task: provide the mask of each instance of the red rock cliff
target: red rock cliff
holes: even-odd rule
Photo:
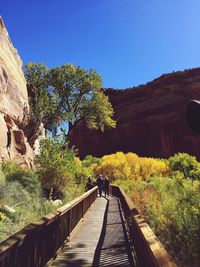
[[[25,110],[29,110],[28,103],[28,97],[27,93],[26,82],[22,70],[22,62],[19,56],[17,51],[14,47],[10,39],[7,31],[3,22],[2,18],[0,16],[0,163],[5,160],[12,160],[24,166],[32,167],[34,154],[32,149],[27,141],[27,139],[24,134],[23,127],[22,127]]]
[[[141,156],[156,157],[166,158],[178,152],[185,152],[197,156],[200,160],[200,136],[192,133],[187,124],[185,117],[185,109],[187,104],[190,99],[200,99],[200,68],[193,69],[164,75],[153,81],[145,85],[125,90],[121,90],[105,89],[105,93],[109,98],[113,106],[115,113],[114,117],[117,122],[117,129],[106,130],[103,134],[99,131],[88,130],[83,124],[76,128],[71,137],[71,144],[74,144],[79,150],[79,156],[82,158],[89,154],[99,157],[103,155],[113,153],[117,151],[130,152],[134,152]]]

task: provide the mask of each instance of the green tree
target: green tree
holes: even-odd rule
[[[52,90],[55,94],[58,100],[59,111],[62,117],[68,124],[68,130],[67,135],[71,134],[70,133],[79,122],[84,120],[87,124],[89,128],[98,129],[104,130],[104,127],[115,127],[116,123],[112,118],[113,110],[107,96],[104,95],[102,89],[100,89],[102,86],[102,81],[100,75],[94,70],[86,70],[82,68],[75,66],[71,64],[67,64],[62,66],[50,69],[49,74],[49,83],[52,87]]]
[[[62,197],[66,192],[67,188],[72,181],[73,183],[74,163],[75,151],[68,149],[62,149],[65,145],[63,141],[58,139],[49,139],[41,140],[40,147],[40,154],[35,157],[36,168],[41,180],[42,187],[46,190],[49,195],[49,197],[53,196],[54,197]]]
[[[64,122],[68,124],[66,136],[68,136],[70,133],[79,122],[84,120],[89,128],[104,130],[105,127],[115,127],[116,123],[112,118],[113,114],[113,110],[107,96],[103,93],[101,76],[94,70],[87,70],[70,64],[66,64],[62,66],[49,69],[43,64],[29,63],[26,66],[24,71],[27,83],[30,107],[31,111],[30,122],[27,128],[27,135],[32,145],[37,137],[40,124],[43,123],[45,127],[51,131],[55,130]]]
[[[49,88],[48,73],[49,69],[42,63],[38,64],[34,63],[28,63],[25,67],[24,72],[27,83],[28,96],[29,100],[30,111],[29,118],[25,131],[31,145],[33,145],[35,141],[40,134],[40,126],[43,122],[44,127],[50,130],[54,129],[56,125],[58,125],[61,120],[57,108],[57,100],[55,94],[53,94]]]

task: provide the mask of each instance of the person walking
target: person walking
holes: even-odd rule
[[[102,196],[102,192],[103,186],[104,181],[102,175],[100,174],[97,180],[97,184],[100,198]]]
[[[90,177],[89,175],[88,180],[85,187],[85,192],[93,188],[94,186],[91,176]]]
[[[104,189],[105,197],[108,196],[109,196],[109,190],[110,182],[107,176],[106,175],[104,182]]]

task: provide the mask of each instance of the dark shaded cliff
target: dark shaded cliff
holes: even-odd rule
[[[105,89],[105,93],[109,98],[113,106],[115,113],[114,117],[117,122],[117,129],[106,130],[103,134],[99,131],[89,130],[83,124],[75,129],[71,136],[71,144],[74,144],[79,150],[79,156],[82,158],[89,154],[99,157],[106,154],[110,154],[117,151],[130,152],[134,152],[141,156],[156,157],[166,158],[178,152],[185,152],[197,156],[200,160],[200,136],[193,133],[189,128],[186,121],[185,114],[186,105],[190,99],[200,99],[200,68],[188,70],[164,75],[147,84],[130,89],[122,90]]]

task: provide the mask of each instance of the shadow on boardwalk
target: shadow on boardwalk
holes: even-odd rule
[[[122,267],[128,266],[135,267],[135,262],[132,252],[128,234],[122,211],[118,199],[111,197],[105,198],[99,197],[94,204],[76,235],[65,246],[63,250],[51,266],[67,267],[65,266],[74,267],[110,267],[108,266],[115,267],[119,266]]]
[[[113,197],[112,198],[108,197],[107,200],[107,204],[104,219],[102,230],[98,244],[95,253],[92,267],[106,267],[111,266],[115,267],[120,266],[136,266],[136,262],[133,256],[132,250],[127,230],[126,223],[124,219],[122,210],[120,204],[119,200]]]

